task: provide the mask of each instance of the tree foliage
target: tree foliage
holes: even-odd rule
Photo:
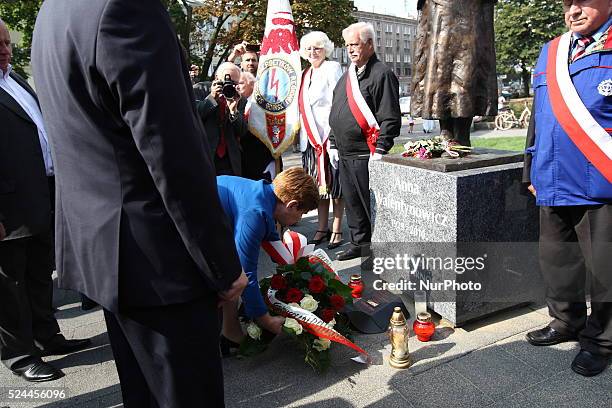
[[[13,51],[12,65],[16,72],[26,78],[28,76],[25,69],[29,64],[30,60],[30,52],[33,32],[37,14],[43,0],[20,0],[18,1],[0,1],[0,17],[6,23],[10,30],[19,32],[23,35],[21,43],[14,46]]]
[[[234,45],[244,40],[250,43],[260,43],[264,33],[267,8],[267,0],[252,0],[248,1],[234,0],[205,0],[201,7],[194,8],[194,26],[200,25],[203,30],[198,30],[195,40],[206,41],[206,52],[202,60],[202,73],[206,74],[214,61],[215,57],[219,57],[219,62],[224,61],[230,53]],[[326,32],[332,41],[337,44],[341,44],[342,40],[341,33],[342,29],[355,21],[351,14],[354,8],[353,1],[349,0],[291,0],[291,4],[296,27],[296,33],[299,39],[304,33],[313,30],[320,30]]]
[[[195,2],[187,0],[160,0],[168,10],[177,33],[191,61],[201,66],[201,72],[205,75],[215,60],[224,62],[234,45],[244,40],[253,43],[260,43],[264,32],[267,7],[267,0],[201,0],[199,6],[195,6]],[[341,44],[341,30],[356,20],[350,15],[354,8],[352,0],[291,0],[298,38],[306,32],[312,30],[325,31],[336,44]],[[17,72],[24,75],[30,60],[30,49],[36,16],[43,0],[23,0],[7,1],[0,1],[0,15],[10,28],[23,34],[22,42],[14,50],[12,63]],[[201,59],[193,53],[194,43],[204,44],[205,52]]]
[[[563,15],[562,2],[555,0],[499,0],[496,10],[495,21],[497,68],[497,73],[513,73],[517,67],[523,80],[525,96],[529,94],[529,87],[531,70],[535,65],[540,49],[544,44],[562,33],[566,30]]]

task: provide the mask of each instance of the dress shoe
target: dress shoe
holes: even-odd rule
[[[537,330],[527,333],[526,338],[529,343],[536,346],[548,346],[570,341],[577,341],[577,335],[568,335],[560,333],[555,330],[549,326],[547,326],[542,329]]]
[[[340,261],[344,261],[353,259],[358,258],[362,256],[362,251],[360,247],[355,246],[351,246],[350,248],[346,250],[341,252],[337,255],[336,259]]]
[[[219,343],[220,347],[221,354],[223,358],[229,357],[237,354],[241,345],[229,339],[223,335],[220,335]]]
[[[340,241],[332,242],[332,241],[335,236],[339,236],[342,237],[342,232],[333,232],[332,231],[331,236],[329,239],[329,243],[327,247],[327,248],[331,250],[336,248],[340,246],[340,245],[344,243],[344,240],[342,239],[338,240]]]
[[[312,239],[308,241],[308,244],[312,244],[317,245],[321,244],[324,240],[329,240],[331,236],[331,231],[327,230],[317,230]],[[324,234],[319,239],[315,239],[314,237],[320,233]]]
[[[588,377],[597,375],[606,369],[608,362],[608,357],[603,355],[596,354],[585,350],[581,350],[574,359],[571,365],[572,370],[580,375]]]
[[[34,382],[39,382],[52,381],[60,378],[64,376],[64,373],[50,364],[46,363],[39,359],[37,359],[22,367],[12,369],[13,374],[19,376],[27,381]]]
[[[42,356],[61,355],[69,354],[78,351],[88,348],[91,344],[91,339],[76,339],[70,340],[64,339],[64,340],[56,344],[50,346],[43,349],[41,354]]]

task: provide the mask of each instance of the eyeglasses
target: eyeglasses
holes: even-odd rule
[[[309,47],[305,49],[305,51],[314,53],[318,53],[322,51],[324,49],[321,47]]]

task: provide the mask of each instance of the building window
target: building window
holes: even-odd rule
[[[401,62],[401,57],[399,53],[396,55],[396,62],[399,63]]]
[[[410,32],[409,26],[404,26],[404,34],[409,34]]]
[[[376,27],[379,31],[381,27],[381,25],[380,21],[377,21],[376,23]]]
[[[410,58],[409,54],[404,54],[404,63],[408,63],[410,62]]]
[[[393,45],[393,40],[388,38],[386,40],[386,47],[392,47]]]
[[[409,49],[409,42],[408,40],[404,40],[404,49]]]
[[[400,34],[400,27],[398,24],[396,31],[397,34]]]
[[[377,36],[376,41],[376,45],[379,46],[381,45],[381,40],[379,36]]]

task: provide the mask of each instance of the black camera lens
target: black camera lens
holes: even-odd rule
[[[222,93],[226,98],[231,99],[235,98],[237,95],[237,91],[234,82],[229,74],[226,74],[223,82],[222,89]]]

